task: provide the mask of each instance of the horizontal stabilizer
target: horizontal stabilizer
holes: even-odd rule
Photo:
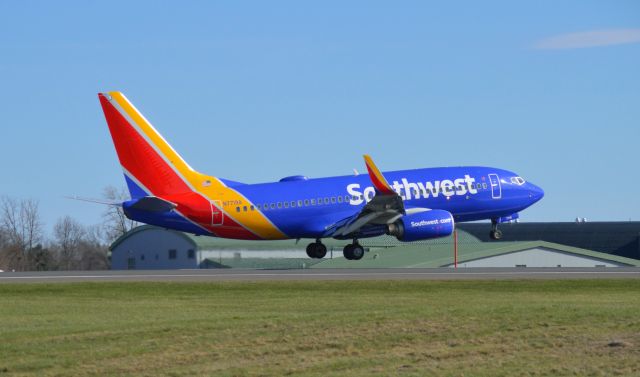
[[[150,212],[167,212],[172,210],[176,208],[177,204],[171,202],[154,196],[148,196],[133,200],[127,203],[127,208],[132,209]]]
[[[119,201],[113,201],[98,199],[89,198],[74,196],[65,196],[66,199],[76,200],[81,201],[99,204],[105,205],[116,206],[121,206],[123,202]]]

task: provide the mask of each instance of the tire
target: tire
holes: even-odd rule
[[[351,249],[352,259],[355,260],[361,260],[364,255],[365,251],[363,247],[359,245],[353,245],[353,246]]]
[[[349,244],[350,245],[346,245],[343,250],[343,254],[346,260],[353,260],[353,245]]]
[[[503,234],[502,233],[500,230],[492,230],[490,233],[490,238],[493,240],[499,240],[501,239]]]
[[[316,252],[315,254],[316,247],[316,243],[312,243],[307,246],[306,251],[307,255],[311,258],[316,258]]]
[[[327,249],[325,245],[321,243],[317,244],[316,243],[315,254],[315,258],[320,259],[324,258],[325,257],[327,253]]]

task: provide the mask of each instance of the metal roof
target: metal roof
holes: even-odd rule
[[[438,245],[409,245],[383,249],[373,249],[361,260],[356,263],[340,258],[324,261],[313,266],[313,268],[334,268],[341,267],[364,268],[388,268],[392,267],[425,268],[447,266],[453,264],[453,244],[440,244]],[[543,241],[534,241],[530,242],[495,242],[459,244],[458,251],[458,262],[461,263],[489,257],[537,248],[544,248],[566,253],[595,258],[607,261],[615,262],[631,266],[640,266],[640,260],[632,259]]]
[[[502,240],[497,242],[530,241],[541,240],[620,256],[631,258],[640,259],[640,222],[596,222],[578,223],[574,222],[518,223],[508,223],[499,225],[504,235]],[[470,233],[481,241],[489,242],[489,235],[490,223],[464,223],[458,225],[458,228]]]
[[[347,263],[349,267],[439,267],[453,263],[453,250],[452,237],[408,243],[403,243],[390,236],[383,236],[360,240],[362,244],[371,250],[363,259],[356,263],[339,258],[324,261],[312,267],[337,267],[343,263]],[[540,247],[571,253],[634,266],[640,266],[640,260],[546,241],[538,241],[516,242],[512,241],[488,242],[481,242],[479,238],[465,231],[458,230],[459,262],[467,261]],[[300,240],[257,241],[235,240],[201,236],[195,236],[172,230],[165,230],[190,241],[199,250],[304,250],[311,240]],[[148,230],[164,229],[153,226],[145,225],[133,229],[112,243],[111,251],[127,238]],[[346,241],[330,239],[322,239],[328,248],[337,251],[339,256]],[[479,226],[479,229],[488,230],[488,224],[464,224]],[[516,228],[507,228],[512,225],[507,224],[505,234]]]

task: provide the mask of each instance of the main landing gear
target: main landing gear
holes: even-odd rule
[[[492,219],[491,221],[492,225],[490,233],[490,238],[493,240],[500,240],[502,237],[503,236],[502,231],[501,232],[498,228],[498,223],[496,219]]]
[[[363,247],[355,239],[354,242],[345,246],[343,250],[343,254],[346,259],[351,260],[360,260],[364,255],[365,251]],[[307,246],[306,251],[307,255],[311,258],[318,259],[324,258],[327,253],[327,249],[325,245],[318,239],[315,243],[311,243]]]
[[[314,243],[312,243],[307,246],[306,251],[307,255],[311,258],[313,258],[320,259],[325,257],[327,253],[327,249],[325,245],[321,243],[319,239]]]
[[[346,245],[343,250],[343,254],[346,259],[351,260],[359,260],[363,257],[365,252],[363,247],[356,241],[358,240],[353,240],[355,241],[351,244]]]

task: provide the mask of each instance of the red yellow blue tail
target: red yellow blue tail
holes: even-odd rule
[[[99,93],[100,100],[121,166],[122,166],[130,193],[133,199],[154,196],[178,205],[175,212],[209,233],[223,237],[247,239],[279,239],[287,237],[278,229],[260,212],[242,213],[230,213],[225,208],[224,202],[251,204],[249,200],[217,178],[199,173],[189,166],[186,162],[155,129],[147,119],[119,92]]]

